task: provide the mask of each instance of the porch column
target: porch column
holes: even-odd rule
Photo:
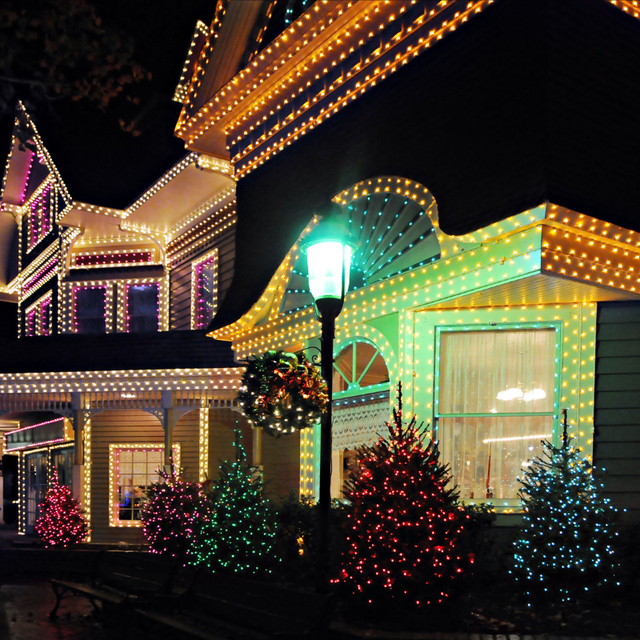
[[[74,441],[74,465],[81,466],[84,464],[84,443],[83,439],[84,429],[84,418],[82,410],[74,410],[73,417]]]
[[[253,449],[252,464],[257,467],[261,467],[262,463],[262,445],[263,427],[253,427]]]
[[[81,392],[72,392],[71,406],[73,411],[74,447],[74,457],[72,487],[73,496],[78,502],[82,503],[84,498],[84,482],[85,478],[84,455],[84,438],[85,416],[83,409],[83,398]]]
[[[173,456],[173,428],[175,424],[174,407],[175,393],[171,391],[163,390],[162,395],[163,422],[164,438],[164,471],[167,473],[172,473],[173,469],[172,454]]]

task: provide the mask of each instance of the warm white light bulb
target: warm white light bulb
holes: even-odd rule
[[[499,392],[496,397],[498,400],[507,401],[523,397],[523,393],[521,389],[514,388],[510,388],[506,390]]]

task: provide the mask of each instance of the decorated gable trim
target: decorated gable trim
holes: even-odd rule
[[[174,92],[173,101],[185,104],[188,96],[189,86],[196,63],[212,32],[203,21],[198,20],[191,41],[178,84]]]
[[[551,203],[546,203],[463,236],[455,237],[440,233],[441,259],[347,292],[343,311],[337,321],[337,331],[390,314],[417,307],[450,308],[474,306],[527,305],[533,300],[541,305],[561,302],[630,299],[640,296],[640,278],[637,273],[637,261],[640,257],[640,234]],[[233,341],[234,349],[239,357],[269,349],[284,348],[319,336],[320,328],[311,305],[288,314],[279,313],[281,301],[290,280],[298,249],[297,243],[283,261],[259,301],[235,323],[211,332],[214,338]],[[318,221],[315,216],[300,237],[307,235]]]

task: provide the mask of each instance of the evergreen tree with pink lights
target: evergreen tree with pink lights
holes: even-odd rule
[[[392,421],[387,423],[388,437],[381,437],[374,445],[361,447],[356,454],[357,469],[353,477],[347,484],[346,497],[352,503],[347,526],[347,551],[343,554],[341,571],[336,583],[341,583],[352,595],[373,607],[390,603],[405,608],[419,608],[442,603],[450,597],[456,579],[470,564],[470,557],[458,550],[460,539],[469,516],[457,504],[458,495],[455,487],[448,487],[451,477],[448,467],[440,463],[437,444],[428,437],[422,425],[418,425],[414,416],[406,426],[402,419],[402,390],[398,387],[398,407],[394,408]]]
[[[199,532],[210,516],[210,510],[208,500],[203,490],[204,483],[194,483],[185,480],[177,469],[170,474],[160,470],[161,481],[152,484],[149,490],[150,499],[146,502],[141,511],[144,535],[150,545],[149,549],[151,553],[175,558],[186,565],[191,546]]]
[[[56,472],[54,472],[51,479],[49,488],[43,502],[40,506],[40,515],[35,522],[35,530],[44,543],[46,547],[72,547],[86,540],[89,532],[87,522],[78,501],[74,499],[70,490],[67,486],[60,484]]]

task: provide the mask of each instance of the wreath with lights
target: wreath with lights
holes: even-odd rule
[[[264,428],[268,434],[276,437],[312,426],[326,409],[328,398],[326,383],[322,379],[319,372],[303,355],[281,351],[269,351],[263,354],[252,356],[246,361],[246,370],[243,375],[242,386],[238,394],[238,402],[243,413],[253,425]]]

